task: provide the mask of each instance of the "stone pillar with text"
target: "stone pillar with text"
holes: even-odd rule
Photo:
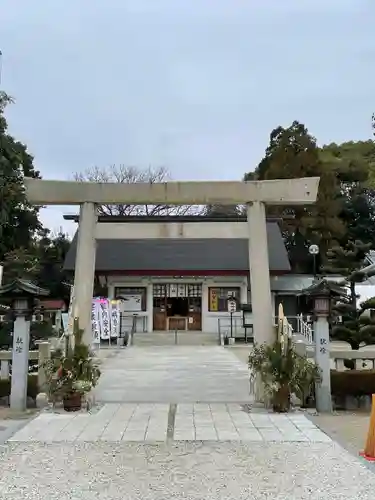
[[[313,338],[315,346],[315,362],[320,371],[321,381],[316,384],[315,392],[316,408],[318,412],[332,412],[331,383],[330,336],[330,324],[329,319],[332,312],[331,309],[332,302],[339,301],[348,296],[347,295],[346,289],[339,284],[323,278],[316,278],[311,286],[301,292],[310,299],[310,304],[315,316],[313,332]]]
[[[265,206],[263,202],[249,202],[247,206],[248,236],[249,262],[250,276],[251,298],[253,317],[254,341],[259,344],[266,343],[272,343],[275,339],[273,325],[273,314],[270,281],[269,258]]]
[[[11,382],[10,405],[11,410],[22,411],[26,410],[27,404],[27,392],[28,376],[29,354],[30,322],[26,314],[16,314],[16,317],[14,323],[12,361],[12,375]]]
[[[321,382],[316,385],[315,393],[316,401],[316,408],[318,412],[332,412],[331,380],[330,351],[329,326],[328,318],[326,315],[317,313],[314,325],[315,347],[315,361],[321,372]]]
[[[84,202],[80,207],[79,225],[78,232],[74,282],[74,293],[73,316],[79,319],[79,327],[84,330],[83,342],[88,345],[92,345],[92,328],[91,321],[92,303],[95,273],[96,245],[96,233],[97,213],[96,204],[89,202]]]
[[[0,287],[0,297],[10,303],[13,319],[14,317],[13,334],[12,365],[10,403],[11,410],[24,411],[27,405],[27,391],[29,367],[30,322],[34,313],[40,312],[38,297],[48,295],[49,291],[41,288],[29,281],[21,278],[15,278],[12,282]]]

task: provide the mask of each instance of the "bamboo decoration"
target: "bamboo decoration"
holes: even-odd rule
[[[365,447],[364,451],[359,454],[364,458],[369,461],[375,461],[375,393],[372,396],[372,406],[369,426],[367,438]]]
[[[280,342],[284,341],[283,340],[283,324],[284,316],[283,307],[282,303],[280,303],[278,309],[278,327],[277,340]]]

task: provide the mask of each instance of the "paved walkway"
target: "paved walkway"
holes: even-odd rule
[[[115,352],[103,357],[103,376],[96,392],[101,410],[92,413],[68,414],[43,413],[13,435],[6,447],[0,448],[0,500],[91,500],[96,497],[111,500],[163,500],[167,498],[198,500],[250,499],[297,500],[373,500],[375,487],[375,475],[359,461],[334,442],[301,413],[282,415],[248,412],[246,404],[250,401],[247,367],[230,350],[216,347],[134,348]]]
[[[163,442],[168,440],[183,441],[210,441],[297,442],[331,442],[331,439],[302,414],[278,415],[246,412],[239,404],[183,404],[179,405],[151,404],[106,404],[97,414],[63,414],[43,413],[13,436],[10,441],[24,442],[37,441],[50,443],[55,442],[85,442],[108,441],[113,442],[128,441]]]
[[[251,401],[249,393],[249,374],[247,366],[242,362],[230,351],[219,346],[192,346],[136,347],[117,350],[116,357],[108,358],[103,362],[103,373],[96,391],[96,399],[101,402],[112,402],[178,403],[207,402],[228,403],[232,402],[247,403]]]
[[[25,426],[25,420],[1,420],[0,418],[0,445],[4,443],[16,432],[21,428]]]

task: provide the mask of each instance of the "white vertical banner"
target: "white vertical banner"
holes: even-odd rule
[[[120,304],[118,300],[112,300],[110,303],[110,336],[115,338],[119,337],[120,329]]]
[[[101,339],[106,340],[110,339],[110,325],[109,308],[109,304],[108,300],[103,299],[99,301],[99,313],[100,333]]]
[[[95,299],[93,299],[92,304],[92,312],[91,316],[92,328],[92,333],[93,343],[96,344],[100,344],[100,334],[99,313],[99,301]]]

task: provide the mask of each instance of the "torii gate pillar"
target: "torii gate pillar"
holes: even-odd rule
[[[83,341],[86,345],[92,345],[92,324],[91,320],[93,291],[95,276],[96,242],[95,236],[96,232],[97,214],[96,204],[90,202],[85,202],[80,205],[80,210],[75,270],[74,281],[74,294],[72,307],[73,313],[73,317],[79,319],[79,327],[84,330]]]
[[[247,204],[247,218],[249,230],[249,240],[248,244],[249,256],[249,266],[251,289],[251,299],[253,314],[253,323],[254,341],[257,343],[271,343],[275,340],[272,325],[274,313],[272,306],[270,283],[269,257],[267,236],[265,207],[264,203],[256,201]]]

